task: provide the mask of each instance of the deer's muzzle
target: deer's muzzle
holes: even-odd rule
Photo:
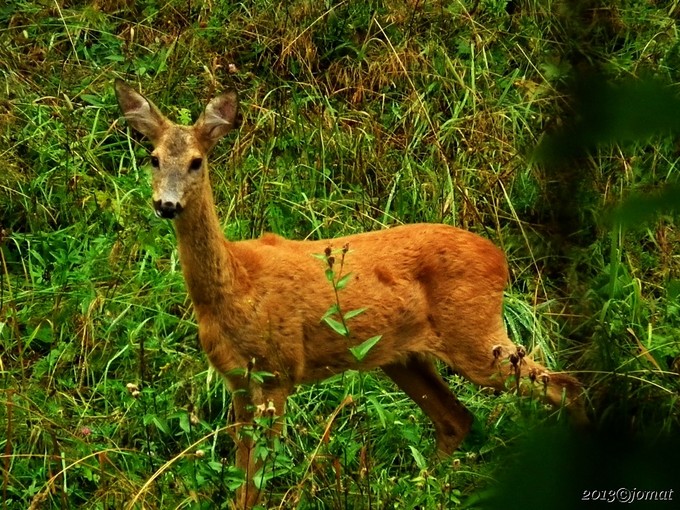
[[[179,202],[175,202],[156,200],[158,201],[154,201],[154,207],[156,215],[161,218],[168,219],[174,219],[178,214],[182,212],[182,206]]]

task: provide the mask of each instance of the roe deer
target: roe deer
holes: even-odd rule
[[[509,374],[541,380],[543,399],[556,406],[565,403],[576,421],[586,421],[579,382],[566,374],[552,373],[525,356],[507,337],[502,318],[503,291],[508,277],[505,256],[491,242],[475,234],[444,224],[415,224],[334,239],[314,241],[291,241],[269,233],[256,240],[231,242],[224,238],[216,212],[208,172],[208,154],[218,141],[236,124],[238,97],[233,90],[213,99],[193,127],[180,126],[167,119],[152,102],[118,79],[114,86],[121,110],[129,124],[152,142],[153,203],[157,216],[174,220],[182,270],[198,323],[200,342],[213,366],[223,374],[231,390],[235,421],[236,465],[245,471],[247,480],[237,493],[236,506],[248,509],[257,503],[260,492],[252,480],[261,463],[253,453],[252,436],[240,433],[261,408],[282,417],[286,399],[296,384],[321,380],[348,369],[370,370],[379,366],[433,421],[438,449],[449,455],[459,446],[471,428],[472,416],[436,371],[435,357],[474,383],[503,390]],[[317,255],[348,245],[343,272],[352,276],[339,296],[343,310],[367,309],[351,320],[352,339],[342,337],[321,320],[336,298]],[[378,334],[383,337],[359,363],[348,348]],[[259,382],[243,376],[243,370],[265,371],[274,375]],[[281,419],[273,430],[279,433]]]

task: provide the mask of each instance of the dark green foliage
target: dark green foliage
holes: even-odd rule
[[[472,434],[451,460],[435,461],[432,426],[414,404],[377,373],[344,375],[300,390],[290,399],[285,435],[274,441],[265,440],[266,420],[252,431],[261,439],[267,501],[288,508],[498,508],[524,501],[522,508],[559,507],[553,488],[579,504],[583,491],[654,482],[646,474],[664,448],[637,455],[656,436],[677,435],[680,416],[680,269],[678,225],[678,76],[680,47],[675,24],[680,9],[671,2],[575,0],[549,2],[519,0],[320,2],[316,0],[225,2],[142,1],[48,2],[14,0],[0,6],[0,494],[3,509],[48,508],[172,508],[226,508],[243,476],[233,468],[233,443],[226,432],[230,396],[201,353],[179,265],[172,226],[152,215],[144,144],[120,121],[111,83],[116,76],[137,84],[178,123],[190,124],[211,96],[233,86],[242,98],[242,127],[212,155],[212,180],[224,232],[233,240],[273,231],[292,238],[323,238],[416,221],[447,222],[490,237],[507,252],[512,275],[504,315],[511,337],[552,369],[571,369],[587,386],[593,424],[614,441],[600,452],[620,468],[620,478],[603,479],[602,487],[569,481],[573,464],[561,460],[576,449],[554,450],[555,436],[533,442],[534,451],[508,464],[518,435],[526,441],[561,413],[512,394],[495,397],[443,369],[454,391],[476,416]],[[338,303],[327,303],[338,330],[352,330],[351,310],[342,310],[341,274],[328,283],[338,288]],[[677,456],[667,452],[667,473],[677,473]]]

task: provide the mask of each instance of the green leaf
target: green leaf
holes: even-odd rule
[[[164,434],[169,434],[169,429],[165,420],[161,418],[156,415],[145,415],[142,422],[146,425],[152,424],[153,425]]]
[[[189,417],[189,413],[185,412],[183,412],[178,416],[179,420],[179,425],[182,430],[186,433],[190,433],[191,427]]]
[[[98,96],[87,94],[82,94],[80,97],[84,102],[97,107],[104,107],[106,106],[102,101],[100,96]]]
[[[322,320],[325,320],[326,318],[336,314],[340,312],[339,307],[337,303],[334,303],[334,304],[330,306],[328,310],[325,313],[322,318]]]
[[[345,337],[349,337],[349,331],[344,324],[336,320],[331,317],[326,317],[322,320],[329,326],[337,333]]]
[[[362,361],[370,351],[377,343],[382,337],[382,335],[377,335],[366,340],[360,344],[356,346],[349,349],[350,351],[358,361]]]
[[[371,404],[377,415],[380,421],[381,425],[383,429],[387,427],[387,423],[386,412],[384,406],[374,397],[367,393],[366,397]]]
[[[223,482],[224,482],[229,490],[235,490],[242,486],[245,482],[245,473],[241,470],[233,466],[228,466],[225,471],[225,466],[220,462],[210,466],[216,471],[221,473]]]
[[[349,281],[352,275],[352,273],[350,272],[339,279],[336,285],[336,289],[340,290],[344,289]]]
[[[275,374],[265,371],[251,371],[251,373],[250,374],[253,380],[259,383],[264,383],[266,379],[270,379],[275,377]]]
[[[427,463],[423,455],[414,446],[410,445],[409,446],[410,450],[411,448],[412,455],[419,469],[423,470],[427,468]]]
[[[224,375],[231,377],[245,377],[246,373],[247,373],[246,369],[241,367],[237,367],[237,368],[232,369],[224,373]]]
[[[671,302],[678,300],[680,296],[680,280],[675,279],[667,282],[666,289],[667,295],[667,299]]]
[[[345,313],[343,317],[345,321],[357,316],[366,311],[368,309],[365,307],[362,308],[348,311],[349,312]]]
[[[325,273],[326,277],[329,282],[333,282],[334,280],[334,273],[332,269],[331,268],[327,268],[325,271]]]
[[[252,479],[254,484],[259,490],[263,489],[268,481],[272,479],[273,476],[271,472],[267,472],[264,468],[260,468],[255,474]]]

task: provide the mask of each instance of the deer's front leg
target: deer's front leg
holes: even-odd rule
[[[260,491],[254,486],[253,479],[256,469],[253,432],[254,418],[254,407],[249,390],[240,387],[232,392],[232,422],[229,431],[236,445],[236,467],[244,473],[245,483],[236,491],[235,509],[249,509],[257,503]]]
[[[268,448],[272,445],[271,438],[281,432],[286,399],[289,393],[289,387],[267,384],[263,386],[252,384],[249,388],[241,384],[232,394],[233,426],[229,429],[236,445],[236,467],[242,470],[245,475],[245,483],[237,490],[235,505],[237,509],[250,509],[260,501],[263,491],[263,487],[257,485],[254,479],[256,474],[261,470],[268,467],[264,464],[274,456],[258,455],[258,444]]]

